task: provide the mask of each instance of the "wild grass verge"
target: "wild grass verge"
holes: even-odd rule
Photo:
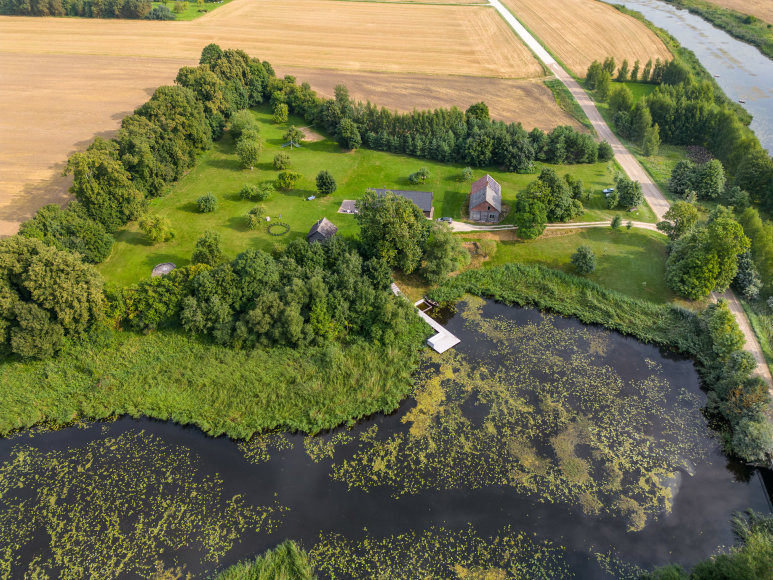
[[[238,350],[210,344],[179,331],[161,331],[147,335],[106,330],[82,344],[72,346],[55,359],[31,362],[5,362],[0,367],[0,435],[45,422],[64,424],[78,418],[101,419],[127,414],[196,425],[209,435],[245,439],[262,430],[279,429],[314,433],[379,412],[392,412],[411,390],[411,375],[428,328],[418,318],[401,332],[399,342],[383,345],[360,341],[345,345],[330,343],[324,346],[296,348],[279,347]]]

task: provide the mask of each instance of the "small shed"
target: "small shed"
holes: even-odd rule
[[[486,222],[498,222],[501,218],[502,209],[501,200],[501,186],[488,174],[471,184],[471,188],[469,204],[469,216],[471,221]]]
[[[313,225],[306,237],[308,243],[321,242],[331,238],[337,233],[337,227],[326,218],[323,217]]]

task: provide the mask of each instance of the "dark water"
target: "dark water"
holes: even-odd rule
[[[773,62],[752,46],[738,40],[699,17],[665,2],[657,0],[603,0],[610,4],[619,4],[641,13],[652,23],[668,32],[678,40],[681,45],[693,51],[706,69],[713,75],[718,75],[716,80],[729,98],[735,101],[745,100],[744,106],[753,116],[751,127],[769,153],[773,151]]]
[[[377,486],[364,491],[331,479],[331,465],[353,457],[358,441],[337,445],[333,461],[327,458],[315,463],[306,452],[302,435],[288,436],[293,448],[270,449],[271,460],[257,464],[248,462],[239,447],[229,439],[205,437],[199,430],[148,420],[125,419],[84,429],[77,428],[0,440],[0,465],[12,458],[21,445],[48,452],[68,450],[141,430],[171,447],[180,447],[196,459],[198,477],[217,473],[222,479],[222,493],[226,498],[240,493],[248,505],[266,505],[276,502],[290,509],[271,533],[243,531],[238,542],[216,564],[203,562],[194,546],[185,546],[163,557],[186,563],[186,569],[199,577],[270,548],[285,538],[299,539],[306,548],[313,548],[324,534],[337,533],[354,540],[365,537],[380,538],[415,530],[419,532],[435,527],[458,531],[471,526],[480,537],[494,535],[506,525],[563,546],[563,556],[578,578],[610,577],[589,554],[614,552],[621,561],[647,567],[673,562],[689,565],[714,553],[718,546],[734,543],[729,521],[732,512],[749,508],[765,512],[771,508],[759,472],[728,463],[715,442],[705,442],[709,451],[690,476],[684,469],[671,514],[649,522],[641,532],[627,532],[623,520],[609,515],[587,516],[574,504],[540,502],[538,496],[515,492],[511,486],[493,485],[473,490],[464,488],[422,491],[395,496],[390,486]],[[692,363],[620,335],[599,330],[607,342],[604,362],[613,362],[620,377],[628,383],[648,376],[648,360],[657,362],[669,382],[703,398]],[[474,333],[460,314],[447,320],[447,328],[463,340],[456,350],[485,366],[492,356],[490,339]],[[393,416],[376,416],[359,424],[352,432],[354,436],[376,425],[381,439],[408,429],[399,419],[417,404],[409,399]],[[487,303],[482,312],[486,318],[496,317],[521,325],[545,323],[540,312]],[[17,555],[17,570],[48,551],[48,534],[41,528]],[[574,320],[553,318],[551,324],[558,329],[581,332],[588,328]],[[469,400],[463,408],[471,421],[482,420],[486,411]],[[158,500],[148,497],[148,510]],[[0,510],[6,509],[0,492]],[[323,435],[328,440],[340,431]],[[155,464],[146,469],[164,470]],[[518,343],[511,346],[517,354]]]

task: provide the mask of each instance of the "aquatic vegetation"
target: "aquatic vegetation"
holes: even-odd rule
[[[596,328],[562,328],[554,318],[541,315],[539,321],[525,324],[495,316],[483,316],[484,301],[472,299],[460,306],[475,354],[464,354],[462,350],[427,354],[415,388],[416,405],[401,418],[407,429],[382,438],[375,427],[363,434],[352,457],[332,465],[332,478],[364,491],[386,485],[396,497],[428,490],[479,489],[493,485],[508,486],[543,503],[557,503],[580,509],[587,515],[610,515],[625,519],[629,530],[641,530],[648,520],[670,510],[672,491],[669,481],[685,463],[698,463],[710,446],[709,433],[701,414],[701,398],[666,380],[662,368],[651,360],[616,360],[620,353],[610,352],[609,332]]]
[[[162,571],[181,570],[197,558],[212,565],[221,559],[247,530],[270,533],[282,519],[285,509],[277,504],[261,506],[248,505],[240,495],[226,497],[222,480],[201,470],[194,455],[186,449],[164,443],[161,439],[141,431],[132,431],[90,442],[64,451],[44,451],[30,445],[16,445],[9,461],[0,465],[0,578],[21,577],[26,574],[67,579],[94,578],[106,579],[127,576],[150,578]]]
[[[539,540],[535,536],[506,527],[491,537],[480,537],[471,526],[458,530],[434,527],[422,532],[413,531],[380,538],[367,533],[364,538],[357,540],[349,539],[339,534],[324,534],[309,553],[311,559],[321,573],[333,578],[341,577],[398,580],[414,580],[418,578],[429,580],[483,580],[568,578],[573,576],[564,556],[564,549],[547,540]]]
[[[356,438],[348,431],[341,431],[330,436],[307,436],[304,440],[304,446],[307,454],[316,464],[326,458],[333,459],[337,446],[348,444]]]
[[[268,432],[254,435],[249,441],[242,441],[238,443],[238,447],[247,461],[254,464],[259,464],[271,460],[271,453],[293,448],[293,443],[286,434],[279,432]]]

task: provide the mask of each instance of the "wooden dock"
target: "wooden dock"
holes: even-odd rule
[[[459,338],[454,335],[447,330],[440,324],[429,316],[419,308],[419,304],[423,303],[425,300],[419,300],[414,305],[417,309],[418,313],[426,323],[430,325],[437,333],[427,340],[427,344],[437,352],[442,353],[448,350],[457,344],[461,342]],[[391,288],[395,295],[405,297],[396,284],[392,283]]]

